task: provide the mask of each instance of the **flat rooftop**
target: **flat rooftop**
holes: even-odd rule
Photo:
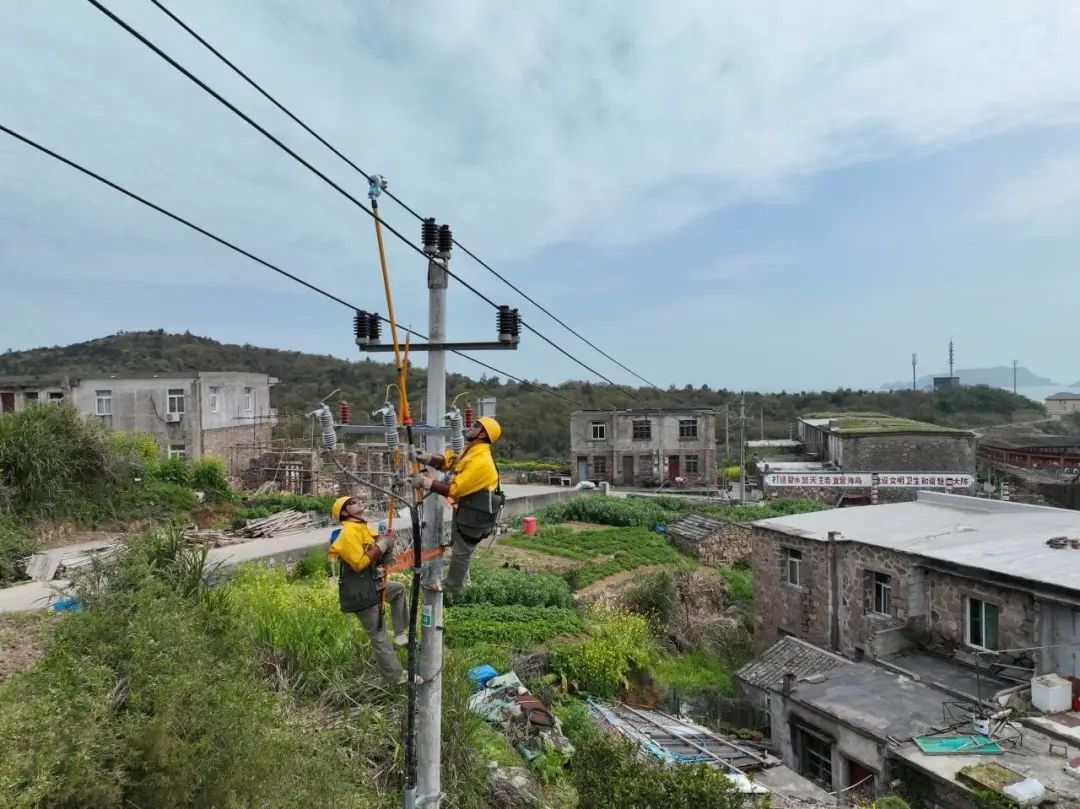
[[[1080,511],[920,491],[916,501],[863,508],[839,509],[761,520],[753,523],[757,527],[807,539],[827,541],[829,531],[838,531],[844,540],[856,541],[973,569],[993,572],[1033,583],[1080,590],[1080,550],[1050,548],[1046,541],[1056,537],[1080,538]]]
[[[800,420],[811,426],[826,429],[831,433],[848,436],[894,434],[945,434],[970,436],[974,434],[967,430],[923,422],[879,413],[865,412],[820,412],[803,415]]]

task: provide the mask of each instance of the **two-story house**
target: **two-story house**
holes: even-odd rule
[[[710,409],[680,409],[644,410],[584,410],[571,414],[572,479],[574,483],[585,480],[628,486],[649,486],[683,478],[688,484],[713,485],[716,480],[716,412]]]
[[[108,428],[119,432],[152,434],[168,457],[198,457],[214,455],[227,459],[240,469],[247,464],[255,444],[269,440],[277,412],[270,406],[270,388],[278,379],[260,373],[238,372],[182,372],[139,375],[114,375],[35,377],[0,377],[0,404],[3,412],[16,412],[31,404],[66,402],[88,417],[95,418]]]

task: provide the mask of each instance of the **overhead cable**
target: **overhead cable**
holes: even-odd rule
[[[113,181],[56,152],[1,123],[0,131],[92,178],[105,185],[255,262],[321,295],[354,311],[359,311],[357,306],[242,248],[181,216],[149,200]],[[581,407],[585,405],[548,387],[524,380],[479,360],[459,350],[450,350],[456,355],[525,386],[552,395]],[[422,340],[428,340],[427,335],[413,329],[403,329],[408,333]],[[388,319],[380,315],[380,320],[389,323]]]
[[[279,110],[355,171],[370,181],[371,176],[276,98],[166,6],[159,0],[149,0],[155,6]],[[481,266],[565,329],[609,360],[647,385],[660,390],[656,384],[645,378],[609,354],[565,322],[482,259],[454,237],[453,243]],[[423,221],[423,217],[393,192],[388,189],[383,192],[402,208],[419,221]]]
[[[374,219],[375,215],[371,209],[229,101],[126,22],[97,0],[86,0],[92,5],[232,112],[352,203]],[[533,327],[522,321],[522,325],[565,356],[574,362],[622,392],[631,399],[638,398],[633,392],[615,382],[575,356]],[[497,303],[446,267],[445,272],[463,286],[497,310]],[[382,219],[385,228],[402,242],[427,260],[422,249]]]

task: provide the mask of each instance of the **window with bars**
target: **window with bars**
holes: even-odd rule
[[[606,440],[606,422],[591,422],[591,434],[592,440]]]
[[[253,388],[249,387],[244,387],[244,409],[246,412],[250,412],[254,410],[254,395]]]
[[[183,389],[168,389],[168,407],[167,412],[171,414],[183,414],[185,411],[185,394]]]
[[[633,440],[651,440],[651,422],[646,419],[644,420],[634,420],[632,423],[632,436]]]
[[[794,727],[794,733],[800,774],[822,785],[827,789],[831,789],[833,785],[832,760],[832,743],[816,733],[800,727]]]
[[[872,577],[873,597],[873,611],[878,614],[885,615],[891,615],[891,595],[892,591],[891,582],[891,577],[886,574],[878,572],[874,572]]]
[[[112,394],[111,390],[97,390],[95,393],[95,413],[99,416],[112,416],[111,406]]]
[[[696,439],[698,436],[698,421],[695,419],[683,419],[679,421],[679,439]]]
[[[182,459],[187,457],[186,445],[182,444],[170,444],[168,450],[168,459],[180,458]]]
[[[607,471],[606,466],[606,458],[600,457],[593,458],[593,464],[594,476],[599,477],[606,475]]]
[[[685,458],[685,474],[695,475],[699,473],[699,459],[697,455],[687,455]]]

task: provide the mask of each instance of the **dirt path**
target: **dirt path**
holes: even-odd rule
[[[58,617],[48,613],[20,613],[0,616],[0,681],[31,666],[43,655],[46,639]]]
[[[586,600],[592,599],[612,589],[619,589],[638,576],[666,569],[666,565],[659,564],[645,566],[623,571],[601,579],[575,592],[575,598]]]

